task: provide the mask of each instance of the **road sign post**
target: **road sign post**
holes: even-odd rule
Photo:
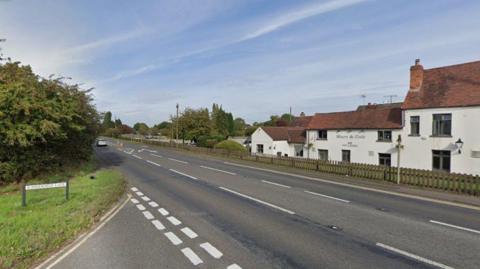
[[[30,190],[48,189],[53,188],[61,188],[65,187],[65,196],[66,200],[69,200],[69,181],[68,179],[64,182],[53,183],[47,184],[43,184],[29,185],[23,184],[22,189],[22,206],[25,207],[26,205],[26,199],[27,191]]]

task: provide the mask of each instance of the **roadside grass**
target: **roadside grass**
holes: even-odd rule
[[[21,193],[18,185],[8,185],[0,189],[0,268],[27,268],[43,257],[67,243],[94,224],[121,196],[125,189],[125,182],[122,176],[118,171],[104,169],[95,171],[95,179],[90,179],[90,173],[94,171],[97,164],[93,161],[85,164],[74,172],[74,176],[70,180],[70,201],[65,201],[65,188],[27,191],[27,205],[24,209],[21,205]],[[59,182],[64,175],[52,175],[41,180],[29,181],[29,183]]]

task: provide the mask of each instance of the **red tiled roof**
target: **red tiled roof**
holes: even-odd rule
[[[315,114],[308,127],[308,129],[398,129],[402,128],[402,111],[399,104],[388,104],[386,105],[375,105],[361,106],[355,111],[327,113],[319,113]]]
[[[283,140],[287,141],[291,143],[304,143],[305,141],[305,128],[301,127],[260,127],[275,141],[281,141]]]
[[[480,105],[480,61],[424,70],[423,81],[420,89],[409,90],[402,108],[405,109],[434,108],[445,107],[454,107],[473,106]]]
[[[301,116],[299,117],[295,117],[291,123],[290,122],[290,126],[295,127],[304,127],[306,128],[310,122],[313,117],[314,116]]]

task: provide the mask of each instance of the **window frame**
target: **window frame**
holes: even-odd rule
[[[318,159],[324,161],[328,161],[329,159],[328,149],[318,149]],[[325,155],[322,155],[321,152],[324,153],[326,153],[326,157],[327,158],[321,158],[321,156],[325,156]]]
[[[264,152],[264,145],[262,144],[258,144],[255,146],[257,146],[256,150],[257,148],[257,153],[259,153],[263,154]],[[261,151],[259,150],[260,148],[261,146]]]
[[[328,130],[324,129],[321,129],[317,130],[317,140],[328,140]],[[323,135],[320,134],[325,134]]]
[[[420,116],[416,115],[418,116],[410,116],[410,136],[420,136]],[[416,131],[415,133],[413,132],[414,128],[413,129],[414,123],[416,126]],[[413,119],[417,119],[417,121],[413,121]]]
[[[378,153],[379,161],[379,165],[384,166],[391,167],[391,154],[389,153]],[[388,159],[388,164],[382,164],[382,160],[387,161]]]
[[[432,169],[433,171],[446,172],[450,173],[451,169],[451,151],[445,150],[432,150]],[[438,167],[435,167],[435,158],[438,158],[439,163]],[[445,168],[445,162],[448,157],[448,168]]]
[[[392,130],[384,129],[386,130],[378,130],[377,133],[377,142],[392,142],[393,133]],[[385,138],[385,133],[388,132],[390,133],[390,137],[389,139]]]
[[[351,163],[351,150],[348,150],[342,149],[342,162]],[[345,153],[348,153],[348,160],[345,160]]]
[[[450,113],[438,113],[432,115],[432,137],[452,137],[452,114]],[[442,119],[435,119],[439,117],[444,117],[447,116],[450,118],[448,120]],[[448,126],[448,130],[447,132],[447,128]]]

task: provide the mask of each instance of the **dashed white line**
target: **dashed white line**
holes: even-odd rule
[[[194,231],[187,227],[183,228],[182,227],[181,231],[190,238],[193,239],[199,236],[194,232]]]
[[[139,191],[138,191],[134,193],[136,193],[136,195],[141,196],[145,195],[141,192]]]
[[[156,150],[144,149],[147,151],[151,153],[157,153],[157,151]]]
[[[131,190],[135,192],[139,190],[135,187],[132,187]]]
[[[220,172],[225,173],[231,175],[236,175],[236,173],[231,172],[227,171],[214,168],[206,166],[201,165],[200,167],[203,168],[211,170]]]
[[[203,262],[199,257],[199,256],[194,253],[190,248],[185,248],[181,250],[184,255],[188,258],[193,265],[197,265],[203,263]]]
[[[376,243],[376,245],[380,247],[396,253],[405,256],[416,260],[436,267],[444,269],[453,269],[452,267],[436,262],[408,252],[380,243]]]
[[[164,230],[165,228],[165,226],[158,220],[153,220],[152,223],[158,230]]]
[[[151,200],[150,198],[146,196],[142,196],[141,199],[147,202]]]
[[[168,158],[169,160],[174,161],[185,164],[188,164],[188,162],[176,159],[172,158]]]
[[[326,195],[325,195],[318,193],[304,190],[306,191],[303,192],[318,196],[331,199],[339,201],[346,203],[350,203],[350,201],[334,197]]]
[[[286,188],[291,188],[291,186],[281,184],[265,180],[260,180],[263,182],[269,184],[278,186]]]
[[[166,216],[170,213],[168,211],[163,208],[159,208],[161,209],[158,209],[159,213],[160,213],[164,216]]]
[[[173,225],[177,226],[181,224],[182,222],[175,217],[174,216],[171,216],[167,217],[167,221],[168,219]]]
[[[137,204],[140,202],[136,199],[134,198],[132,198],[130,199],[132,203]]]
[[[155,208],[159,206],[156,202],[152,201],[148,203],[151,207]]]
[[[175,235],[175,234],[171,232],[168,232],[164,234],[172,243],[174,245],[178,245],[182,243],[182,240]]]
[[[239,265],[235,264],[231,264],[233,265],[230,265],[226,268],[229,269],[242,269]]]
[[[272,204],[258,199],[241,193],[234,191],[224,187],[218,187],[221,189],[228,192],[235,194],[244,198],[246,198],[262,204],[276,209],[287,213],[292,215],[296,213],[295,212]]]
[[[136,205],[138,209],[142,211],[146,209],[143,205],[139,204],[137,205]]]
[[[143,158],[137,155],[133,154],[132,156],[138,159],[143,160]]]
[[[184,176],[195,180],[197,180],[199,179],[195,177],[184,173],[178,171],[173,169],[168,169],[173,172]]]
[[[163,156],[157,154],[153,154],[153,152],[151,155],[159,158],[163,158]]]
[[[154,216],[148,211],[144,211],[142,212],[147,220],[155,219],[154,218]]]
[[[152,161],[149,160],[145,161],[156,166],[161,167],[161,165]]]
[[[223,253],[221,252],[216,248],[212,245],[209,243],[208,242],[200,244],[200,247],[207,251],[210,255],[216,259],[218,259],[223,256]]]
[[[480,231],[469,228],[467,228],[460,226],[455,225],[446,223],[433,220],[428,221],[431,223],[432,223],[449,227],[474,233],[480,234]]]

